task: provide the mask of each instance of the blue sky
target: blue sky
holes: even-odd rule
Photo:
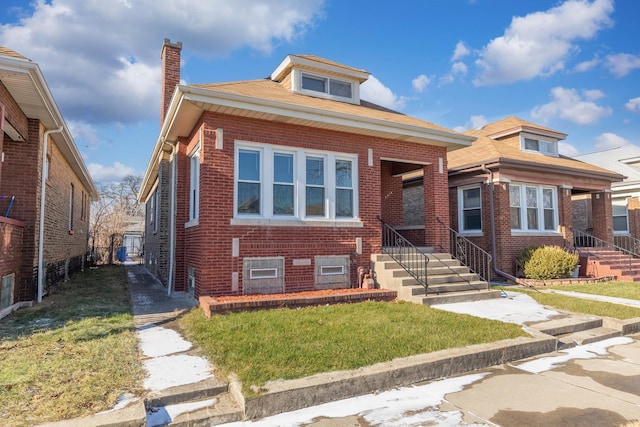
[[[159,132],[160,52],[164,38],[182,42],[182,78],[186,84],[266,78],[289,53],[312,54],[369,71],[373,76],[362,89],[363,98],[451,129],[465,130],[513,115],[569,134],[560,152],[572,155],[640,142],[640,2],[636,0],[414,0],[400,1],[324,0],[3,0],[0,6],[0,43],[38,63],[92,175],[101,183],[144,172]]]

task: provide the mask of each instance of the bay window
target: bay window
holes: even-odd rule
[[[531,184],[520,184],[512,183],[509,190],[510,202],[510,209],[511,229],[519,231],[538,231],[553,232],[557,231],[558,223],[557,190],[555,187],[543,186]]]
[[[236,141],[235,194],[234,218],[277,220],[352,220],[357,218],[357,156],[340,153],[300,149],[264,144]]]

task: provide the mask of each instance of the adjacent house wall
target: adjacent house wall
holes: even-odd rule
[[[155,196],[149,198],[145,204],[145,216],[144,261],[145,265],[152,274],[160,280],[163,285],[167,285],[169,278],[169,258],[170,206],[171,164],[168,155],[165,155],[160,163],[157,182],[156,186],[153,192]]]

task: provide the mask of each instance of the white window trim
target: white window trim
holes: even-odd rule
[[[343,275],[345,274],[343,265],[324,265],[320,266],[320,275],[324,276],[337,275]]]
[[[360,103],[359,90],[359,84],[357,81],[344,77],[334,77],[306,71],[304,70],[294,69],[292,73],[292,90],[295,92],[306,95],[328,99],[336,101],[358,104]],[[313,78],[323,79],[327,81],[327,85],[326,92],[321,92],[302,88],[302,80],[303,74]],[[329,88],[330,80],[335,80],[337,81],[351,84],[351,97],[345,97],[333,95],[329,93]]]
[[[359,213],[358,168],[358,155],[352,154],[305,149],[235,140],[234,174],[234,215],[231,221],[231,225],[271,225],[294,226],[304,225],[323,226],[362,226],[358,218]],[[237,204],[238,200],[239,154],[240,150],[251,150],[260,152],[260,214],[239,214]],[[273,215],[273,185],[274,181],[273,166],[273,157],[275,153],[293,154],[294,160],[294,215]],[[306,160],[307,156],[324,158],[325,172],[325,216],[306,216]],[[336,160],[346,160],[352,163],[353,217],[336,217],[336,209],[335,204],[336,188],[335,165]]]
[[[199,214],[200,177],[200,156],[201,146],[199,142],[196,147],[189,153],[190,167],[190,175],[189,198],[188,196],[189,204],[189,220],[185,225],[185,227],[193,226],[198,224]],[[193,166],[197,164],[197,168]]]
[[[469,234],[478,235],[482,235],[482,219],[483,215],[482,202],[482,189],[481,184],[474,184],[458,187],[458,193],[457,191],[458,199],[458,226],[460,234],[471,235]],[[476,188],[480,189],[480,205],[481,227],[480,229],[464,229],[464,200],[463,195],[465,190],[475,189]]]
[[[512,235],[559,235],[560,224],[559,223],[559,203],[557,187],[551,186],[519,182],[512,182],[510,186],[520,186],[520,222],[523,228],[521,229],[517,229],[511,228]],[[526,189],[526,187],[533,187],[537,188],[538,205],[537,209],[538,217],[538,227],[544,227],[544,211],[542,189],[551,189],[553,193],[554,209],[554,218],[555,230],[545,230],[544,228],[534,229],[525,228],[527,223]]]
[[[630,234],[629,227],[629,215],[628,204],[627,199],[617,199],[612,201],[612,218],[618,217],[623,215],[613,215],[613,207],[616,203],[614,202],[623,202],[626,210],[625,216],[626,222],[626,230],[613,230],[613,234],[616,235],[628,235]]]
[[[531,134],[525,133],[520,133],[520,143],[521,151],[530,153],[534,153],[547,156],[554,157],[559,157],[558,145],[558,141],[555,139],[538,135]],[[552,152],[542,152],[544,151],[526,149],[525,143],[525,139],[537,140],[537,141],[551,144],[552,148]]]

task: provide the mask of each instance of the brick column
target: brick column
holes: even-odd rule
[[[571,188],[567,187],[560,187],[558,190],[558,204],[559,226],[559,230],[562,234],[565,240],[565,245],[569,247],[573,247],[573,207],[571,193]]]
[[[434,247],[436,251],[449,252],[449,238],[448,231],[443,233],[443,227],[437,222],[436,218],[440,219],[444,224],[449,225],[450,215],[449,217],[448,188],[448,176],[446,170],[446,164],[441,171],[440,166],[436,164],[425,165],[423,169],[423,174],[425,209],[425,236],[426,244]]]
[[[596,237],[609,242],[613,242],[613,225],[612,208],[611,191],[593,192],[591,199],[592,204],[593,226],[593,235]]]

